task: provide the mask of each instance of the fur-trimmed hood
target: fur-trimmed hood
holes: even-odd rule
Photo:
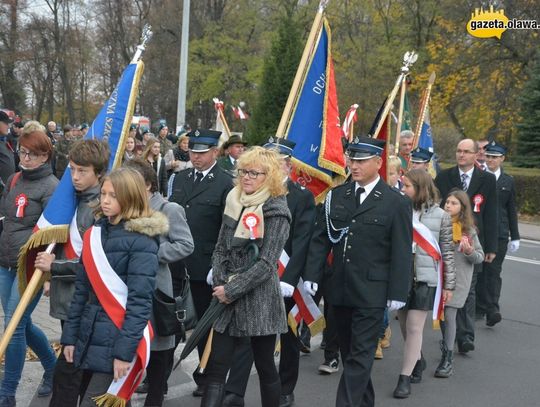
[[[124,227],[127,231],[140,233],[148,236],[153,237],[166,234],[169,229],[169,224],[168,220],[166,216],[160,212],[155,211],[150,217],[148,217],[133,219],[126,221]]]

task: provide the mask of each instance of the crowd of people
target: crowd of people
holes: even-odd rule
[[[132,127],[126,139],[122,167],[107,173],[110,152],[107,143],[70,134],[59,137],[52,122],[45,127],[33,120],[18,128],[0,111],[0,175],[2,179],[0,253],[1,300],[7,326],[20,299],[21,283],[18,256],[67,167],[75,190],[76,209],[70,241],[53,253],[39,252],[34,265],[44,273],[44,283],[29,304],[6,351],[5,372],[0,388],[0,407],[13,407],[28,345],[39,357],[45,373],[36,394],[51,397],[50,406],[79,406],[112,405],[120,400],[128,403],[133,392],[146,393],[145,406],[161,406],[168,391],[167,382],[173,367],[174,351],[185,337],[184,332],[156,332],[155,292],[177,299],[189,284],[195,312],[200,319],[213,302],[222,303],[223,311],[196,346],[201,362],[207,349],[212,348],[203,373],[198,367],[192,374],[197,387],[193,392],[204,407],[242,406],[253,362],[259,375],[262,407],[293,406],[301,349],[309,348],[309,339],[287,324],[287,315],[294,306],[293,292],[300,287],[318,302],[323,298],[326,327],[323,334],[325,359],[318,369],[321,374],[334,374],[343,366],[335,406],[374,406],[376,393],[370,378],[374,360],[382,358],[391,336],[388,320],[397,314],[404,344],[403,359],[393,397],[411,397],[411,383],[420,383],[425,366],[422,336],[428,314],[441,323],[441,357],[434,376],[448,379],[454,372],[454,345],[461,354],[475,350],[474,321],[482,317],[490,328],[501,322],[500,298],[502,264],[507,251],[519,250],[514,180],[502,170],[507,148],[494,141],[461,140],[456,148],[456,165],[430,176],[432,152],[414,147],[409,134],[403,134],[399,156],[388,157],[387,180],[380,177],[385,141],[360,136],[343,147],[350,178],[329,192],[323,204],[316,206],[312,193],[290,179],[295,143],[283,138],[271,138],[262,146],[251,146],[235,135],[219,147],[219,131],[197,129],[176,137],[162,124],[155,135]],[[31,315],[42,295],[50,296],[50,315],[60,321],[62,350],[57,359],[42,331],[32,323]],[[273,362],[277,336],[280,340],[279,369]],[[287,258],[280,273],[277,264]]]

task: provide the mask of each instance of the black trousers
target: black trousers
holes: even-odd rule
[[[50,402],[49,407],[70,407],[77,406],[78,400],[85,392],[91,377],[91,372],[81,370],[75,367],[73,363],[68,363],[65,358],[62,347],[62,350],[56,362],[53,378],[53,390]]]
[[[326,292],[327,282],[330,274],[324,272],[321,285],[315,296],[313,297],[316,304],[320,303],[321,298],[324,298],[324,304],[323,311],[326,324],[323,333],[323,340],[325,343],[324,355],[325,361],[330,361],[333,359],[339,359],[339,344],[337,327],[333,307],[326,299]]]
[[[164,393],[168,377],[167,373],[171,370],[173,365],[174,349],[167,349],[169,350],[155,351],[151,351],[149,363],[146,369],[146,378],[148,382],[148,392],[145,401],[144,406],[151,406],[155,407],[163,405]]]
[[[300,347],[298,339],[289,326],[287,333],[280,335],[281,345],[279,371],[279,375],[281,383],[281,394],[288,395],[293,393],[298,379],[300,357],[299,352]],[[230,370],[226,385],[226,391],[244,397],[248,382],[253,362],[253,355],[250,338],[239,338],[234,353],[234,357],[232,366]],[[293,298],[284,298],[286,313],[288,314],[295,304]]]
[[[474,342],[475,338],[475,333],[474,329],[475,325],[476,303],[476,287],[479,273],[482,273],[483,263],[474,266],[474,270],[471,282],[469,293],[464,306],[458,310],[456,320],[457,329],[456,330],[456,338],[458,345],[458,347],[465,342]]]
[[[484,298],[485,310],[488,315],[498,312],[500,312],[499,302],[502,285],[502,280],[501,275],[502,271],[502,267],[507,251],[508,242],[507,239],[500,239],[498,243],[498,249],[496,253],[496,256],[492,263],[484,263],[484,268],[482,279]],[[477,285],[481,283],[479,278],[479,282]]]
[[[232,337],[226,333],[222,334],[214,331],[212,345],[212,350],[206,371],[207,383],[225,383],[226,377],[232,364],[235,349],[241,339],[236,337]],[[251,347],[254,357],[254,361],[259,377],[260,383],[274,383],[279,380],[278,373],[274,363],[275,335],[269,335],[267,336],[259,336],[249,337]]]
[[[344,368],[338,387],[336,401],[336,407],[373,407],[375,403],[375,397],[373,385],[370,377],[381,326],[384,318],[384,308],[355,308],[339,306],[333,306],[336,321],[340,347]]]

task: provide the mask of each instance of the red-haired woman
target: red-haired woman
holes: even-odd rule
[[[3,230],[0,236],[0,295],[5,317],[5,325],[7,326],[20,300],[19,281],[17,274],[17,259],[20,247],[25,244],[59,181],[52,173],[51,160],[53,149],[51,142],[45,132],[45,128],[36,122],[29,122],[25,126],[19,140],[20,171],[12,175],[8,180],[0,201],[0,215],[5,217]],[[16,406],[15,395],[22,374],[27,344],[37,354],[45,371],[42,382],[38,390],[38,396],[48,396],[52,390],[52,378],[56,357],[44,333],[32,323],[31,316],[42,294],[41,289],[34,297],[25,311],[7,348],[5,362],[5,370],[0,388],[0,407]]]

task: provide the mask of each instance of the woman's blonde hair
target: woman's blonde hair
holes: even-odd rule
[[[392,155],[388,157],[387,166],[389,168],[391,168],[399,174],[401,169],[401,160],[399,157]]]
[[[159,143],[161,146],[161,141],[159,140],[155,137],[151,137],[149,138],[148,139],[146,145],[143,151],[142,157],[146,160],[151,153],[151,150],[153,146],[155,143]],[[155,156],[154,159],[158,157],[156,156]]]
[[[177,147],[178,145],[180,148],[180,146],[185,139],[187,139],[189,142],[189,137],[186,132],[186,134],[182,134],[182,135],[178,137],[177,143]]]
[[[256,146],[248,149],[241,155],[236,164],[238,169],[245,169],[253,167],[260,167],[266,175],[265,180],[261,187],[267,187],[272,197],[274,197],[286,194],[287,188],[284,182],[285,175],[282,169],[281,156],[275,151],[265,149],[262,147]],[[241,185],[237,177],[236,183]]]
[[[116,224],[123,220],[127,220],[148,217],[153,213],[149,205],[149,200],[144,179],[139,172],[131,168],[122,167],[114,170],[102,179],[101,187],[105,181],[110,181],[114,189],[117,201],[120,207],[120,214],[115,218],[113,223]],[[96,213],[98,217],[103,217],[104,215],[99,206]]]

